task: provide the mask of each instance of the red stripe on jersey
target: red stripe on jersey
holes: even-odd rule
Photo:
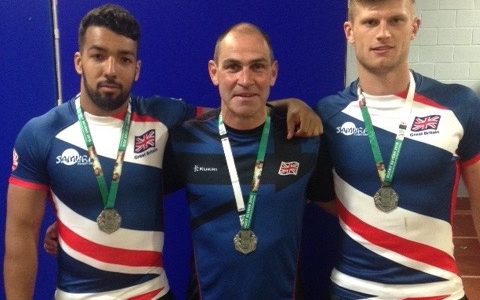
[[[451,202],[450,215],[450,225],[454,223],[455,212],[457,203],[458,196],[457,198],[458,193],[459,185],[461,174],[461,168],[460,163],[456,160],[455,167],[455,178],[453,188],[452,190],[450,204]]]
[[[417,102],[433,107],[446,110],[449,109],[445,106],[441,105],[435,101],[416,92],[414,95],[414,101]],[[408,91],[408,89],[396,94],[396,96],[406,99]]]
[[[433,107],[440,109],[444,109],[447,110],[449,109],[445,106],[441,105],[435,101],[429,98],[417,93],[415,93],[414,96],[414,101],[417,102]],[[407,95],[408,89],[394,95],[401,98],[406,99]]]
[[[49,191],[49,186],[41,184],[35,183],[30,182],[22,180],[18,178],[11,176],[9,179],[9,183],[14,185],[29,189],[34,190],[45,191]]]
[[[195,108],[195,116],[198,117],[211,110],[212,110],[211,108],[201,107],[199,106]]]
[[[480,154],[477,155],[471,159],[467,161],[462,162],[462,168],[468,167],[480,161]]]
[[[148,115],[140,115],[137,113],[133,112],[132,115],[132,121],[137,122],[160,122],[159,120],[152,117]]]
[[[133,297],[127,299],[130,300],[149,300],[154,299],[154,297],[158,295],[158,293],[164,289],[165,288],[162,288],[157,290],[149,292],[148,293]]]
[[[129,266],[156,266],[163,267],[163,261],[161,252],[142,250],[133,250],[117,248],[101,245],[90,241],[78,235],[67,227],[62,222],[58,221],[58,229],[59,235],[66,244],[73,249],[85,255],[106,263]]]
[[[341,220],[347,225],[356,233],[360,235],[363,239],[367,240],[373,244],[387,249],[417,261],[446,270],[453,273],[458,274],[454,258],[439,249],[423,244],[408,240],[379,229],[364,222],[352,214],[342,205],[341,201],[337,201],[337,211]]]
[[[406,298],[402,300],[442,300],[448,297],[450,295],[443,295],[441,296],[429,297],[413,298]]]
[[[423,104],[440,109],[448,110],[448,108],[440,104],[429,98],[424,96],[417,93],[416,93],[414,97],[414,100],[417,102],[423,103]]]
[[[151,116],[147,115],[141,115],[136,112],[132,112],[131,119],[131,121],[138,122],[159,122],[159,120]],[[123,121],[126,115],[126,111],[123,112],[121,112],[113,116],[110,117],[115,118],[116,118]]]

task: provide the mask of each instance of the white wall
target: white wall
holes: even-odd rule
[[[421,29],[411,49],[410,56],[411,68],[425,75],[446,83],[453,82],[465,85],[480,93],[480,0],[417,0],[417,14],[422,19]]]
[[[459,83],[470,87],[480,95],[480,0],[416,0],[417,15],[421,18],[421,27],[416,39],[412,45],[409,57],[411,68],[422,74],[446,83]],[[354,54],[349,46],[347,52],[347,64],[346,85],[357,78]],[[459,196],[467,196],[463,183],[459,191]]]

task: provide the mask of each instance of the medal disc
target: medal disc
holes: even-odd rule
[[[248,254],[254,251],[255,251],[257,244],[257,238],[254,233],[250,230],[245,230],[242,229],[235,235],[234,239],[234,243],[235,249],[241,253],[246,254]]]
[[[380,210],[384,212],[389,212],[395,209],[398,205],[399,197],[398,195],[392,187],[388,186],[382,186],[376,193],[373,198],[374,198],[374,202],[376,207]]]
[[[119,213],[114,209],[104,209],[99,215],[97,218],[97,223],[100,230],[106,233],[110,234],[114,232],[120,228],[122,219]]]

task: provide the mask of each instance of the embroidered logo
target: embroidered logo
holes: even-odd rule
[[[439,133],[438,128],[441,117],[440,115],[428,115],[430,116],[419,117],[415,117],[415,118],[412,124],[411,129],[410,136],[413,137],[417,136],[434,135]]]
[[[354,136],[367,136],[366,129],[362,127],[356,127],[356,125],[352,122],[345,122],[341,127],[337,127],[336,129],[336,133],[338,134],[340,133],[347,136],[353,135]]]
[[[196,165],[194,165],[193,170],[193,172],[216,172],[219,170],[215,167],[207,167]]]
[[[77,150],[70,148],[65,150],[64,151],[61,155],[60,155],[56,157],[56,164],[63,164],[67,166],[78,165],[87,165],[92,164],[92,162],[87,154],[83,155],[80,155]]]
[[[428,130],[437,130],[441,117],[440,115],[429,115],[431,116],[419,117],[415,117],[415,119],[412,125],[411,130],[412,132],[416,132]]]
[[[14,148],[13,153],[13,157],[11,170],[12,172],[15,171],[18,166],[18,159],[19,159],[18,155],[15,150]]]
[[[139,136],[135,136],[135,140],[134,151],[136,153],[140,153],[145,151],[151,148],[155,147],[155,131],[156,130],[152,129]]]
[[[297,175],[300,163],[295,161],[291,162],[284,162],[282,161],[279,169],[278,174],[282,176],[293,175]]]

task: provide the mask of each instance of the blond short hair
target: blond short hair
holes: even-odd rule
[[[348,3],[348,19],[349,21],[353,20],[353,18],[355,14],[355,8],[360,5],[363,6],[370,6],[384,3],[393,0],[349,0]],[[409,0],[412,5],[412,12],[415,13],[415,8],[414,10],[415,4],[415,0]]]

